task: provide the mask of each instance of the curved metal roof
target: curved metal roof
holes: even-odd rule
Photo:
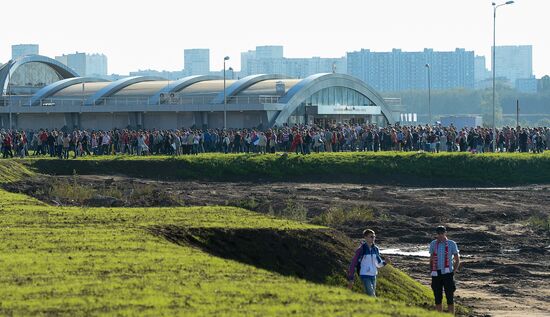
[[[85,83],[96,82],[104,82],[105,80],[99,78],[81,77],[75,77],[73,78],[69,78],[62,80],[56,82],[44,87],[34,94],[30,100],[29,105],[34,106],[40,104],[40,100],[51,97],[58,92],[64,89],[73,85]]]
[[[166,80],[162,78],[154,76],[134,76],[121,79],[112,83],[101,89],[85,101],[85,105],[89,106],[93,105],[97,105],[103,103],[103,98],[106,98],[114,94],[124,88],[133,84],[147,81]]]
[[[274,124],[278,125],[282,125],[287,122],[289,117],[306,98],[323,89],[333,86],[340,86],[352,89],[362,94],[372,101],[376,106],[380,106],[382,113],[388,122],[392,123],[391,111],[381,96],[370,86],[358,79],[350,75],[329,73],[322,73],[311,75],[292,87],[279,101],[280,104],[287,104],[274,120]]]
[[[267,80],[282,79],[288,79],[289,77],[283,75],[271,74],[260,74],[256,75],[251,75],[243,78],[237,81],[227,88],[225,94],[225,98],[228,99],[249,87],[259,82]],[[217,95],[217,96],[212,103],[219,104],[224,102],[224,90]]]
[[[191,76],[185,77],[174,82],[172,82],[167,85],[150,98],[150,104],[159,104],[161,100],[160,99],[161,94],[168,94],[172,93],[177,92],[189,86],[199,82],[222,79],[218,76],[202,75]]]
[[[284,79],[280,80],[265,80],[261,82],[255,84],[245,89],[236,95],[239,96],[246,96],[269,95],[273,96],[277,95],[281,95],[279,91],[277,91],[277,85],[280,81],[284,86],[285,90],[282,96],[295,85],[299,83],[302,79]]]
[[[21,66],[25,64],[33,62],[45,64],[52,68],[55,71],[64,79],[69,78],[76,77],[80,76],[76,72],[58,61],[41,55],[27,55],[13,60],[11,60],[0,68],[0,86],[3,91],[7,88],[8,82],[8,78]]]

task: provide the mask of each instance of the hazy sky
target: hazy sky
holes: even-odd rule
[[[376,51],[387,51],[397,47],[409,51],[417,51],[427,47],[436,50],[453,50],[458,47],[474,50],[477,55],[486,55],[489,67],[492,41],[492,8],[490,0],[323,0],[311,1],[289,0],[234,0],[230,1],[212,0],[189,1],[163,0],[148,1],[106,0],[83,1],[67,0],[25,0],[23,8],[15,8],[7,13],[2,12],[2,26],[0,30],[0,61],[5,62],[11,58],[11,44],[34,43],[40,44],[40,53],[50,57],[73,52],[104,53],[109,58],[109,73],[126,74],[130,71],[141,69],[178,70],[183,69],[183,49],[188,48],[210,48],[212,69],[221,69],[224,55],[230,56],[229,66],[240,69],[240,52],[252,49],[257,45],[283,45],[285,57],[339,57],[350,51],[366,48]],[[548,17],[550,10],[550,0],[517,0],[515,4],[499,8],[497,15],[497,45],[533,44],[533,68],[537,77],[550,73],[550,39]],[[14,0],[5,2],[0,12],[11,6],[19,7]]]

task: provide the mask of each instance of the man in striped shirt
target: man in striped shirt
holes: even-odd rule
[[[456,243],[452,240],[447,239],[446,234],[446,228],[443,226],[438,226],[436,229],[437,238],[430,243],[429,251],[430,255],[430,265],[432,281],[431,286],[434,293],[436,311],[442,312],[442,303],[443,291],[444,289],[449,313],[454,314],[454,292],[456,289],[454,278],[454,273],[458,270],[460,263],[459,251]]]

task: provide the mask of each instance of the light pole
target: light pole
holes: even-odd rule
[[[495,111],[495,107],[496,85],[496,73],[495,69],[496,61],[495,63],[496,49],[496,16],[497,8],[505,5],[509,5],[514,3],[514,1],[508,1],[498,5],[494,1],[492,4],[494,10],[493,21],[493,42],[492,61],[493,83],[493,92],[492,90],[493,97],[492,122],[493,133],[492,140],[492,149],[494,153],[496,150],[496,130]]]
[[[429,122],[430,127],[432,123],[431,106],[431,68],[430,64],[426,63],[425,66],[427,68],[428,82],[428,104]]]
[[[227,103],[226,96],[226,61],[230,59],[229,56],[225,56],[224,58],[223,65],[223,89],[224,109],[224,130],[226,130],[227,126],[227,122],[226,107]]]
[[[7,89],[8,93],[9,115],[9,130],[13,129],[12,128],[12,110],[11,93],[12,95],[11,87],[12,83],[11,82],[11,72],[8,68],[8,84]]]

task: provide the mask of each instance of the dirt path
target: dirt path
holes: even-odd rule
[[[160,205],[234,205],[265,213],[281,213],[301,210],[310,219],[332,208],[347,210],[356,208],[373,210],[373,219],[336,225],[337,229],[356,239],[360,239],[360,232],[367,226],[376,229],[380,247],[407,250],[424,249],[433,237],[433,228],[440,223],[449,228],[449,237],[457,242],[463,256],[463,270],[457,274],[459,303],[472,307],[477,316],[550,316],[550,231],[537,231],[527,224],[532,216],[548,217],[550,213],[550,186],[538,186],[511,188],[414,188],[348,184],[276,183],[161,182],[123,177],[86,176],[49,178],[43,177],[5,186],[7,190],[22,192],[54,204],[69,205],[149,206]],[[425,284],[429,284],[427,257],[393,255],[394,264]],[[93,189],[94,194],[78,200],[55,196],[63,196],[63,187],[71,184]]]

